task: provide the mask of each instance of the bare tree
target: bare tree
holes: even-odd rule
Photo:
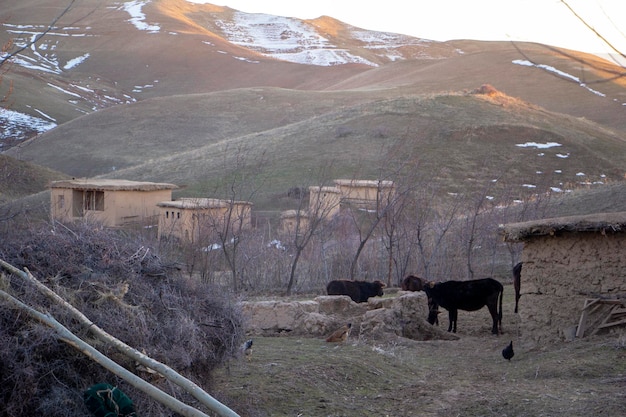
[[[392,209],[399,196],[396,192],[393,181],[377,179],[376,196],[373,207],[367,202],[364,207],[359,203],[351,204],[350,213],[358,234],[359,243],[355,254],[352,260],[350,268],[350,280],[355,278],[359,258],[369,240],[374,234],[379,225],[386,217]],[[405,195],[401,192],[400,196]]]
[[[569,3],[564,0],[560,0],[574,16],[579,20],[591,31],[605,44],[612,50],[618,54],[621,58],[626,59],[626,55],[624,51],[620,51],[617,47],[601,33],[588,23],[586,19],[579,15]],[[616,77],[622,77],[626,75],[626,73],[616,74]],[[619,65],[623,67],[620,63]]]
[[[296,278],[296,272],[299,261],[304,251],[323,224],[329,220],[332,214],[337,211],[340,202],[338,198],[330,197],[336,195],[330,187],[326,187],[323,182],[321,185],[311,187],[312,192],[307,193],[303,192],[300,193],[298,207],[295,211],[295,215],[293,229],[287,230],[291,244],[295,253],[292,259],[288,283],[286,290],[287,295],[291,294]],[[304,210],[307,200],[308,202],[308,210]],[[308,199],[304,198],[308,195]]]
[[[414,195],[419,182],[413,177],[407,180],[407,178],[401,183],[396,185],[396,189],[393,196],[388,196],[388,209],[383,219],[383,235],[382,242],[387,252],[387,275],[386,284],[393,287],[394,265],[397,271],[396,276],[398,286],[401,279],[406,273],[408,262],[407,256],[401,263],[399,259],[401,245],[406,242],[402,241],[408,236],[404,233],[407,229],[403,228],[407,214],[411,211],[411,207],[415,207],[415,202]],[[410,250],[405,253],[405,255],[411,254]]]
[[[5,52],[0,59],[0,68],[7,63],[11,61],[13,57],[14,57],[21,52],[29,48],[40,40],[49,32],[55,27],[56,23],[70,11],[76,0],[71,0],[65,8],[49,23],[46,29],[42,32],[31,38],[31,40],[27,42],[14,51],[11,51],[14,45],[12,41],[8,43],[6,51],[3,47],[3,52]]]
[[[256,194],[263,184],[263,178],[260,170],[263,165],[263,154],[258,161],[248,161],[249,154],[241,147],[235,151],[234,156],[229,154],[229,149],[225,149],[224,174],[216,192],[225,196],[226,205],[224,210],[215,215],[208,218],[211,235],[216,236],[226,263],[231,273],[233,291],[237,294],[240,290],[240,285],[242,278],[239,274],[240,270],[239,266],[238,249],[244,238],[246,230],[250,230],[251,208],[251,202]]]

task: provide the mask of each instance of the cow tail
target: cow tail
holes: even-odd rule
[[[499,303],[499,307],[498,318],[500,331],[501,333],[502,320],[502,316],[503,316],[502,312],[503,296],[503,287],[500,292]]]

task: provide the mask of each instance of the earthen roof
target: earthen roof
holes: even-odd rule
[[[614,212],[612,213],[598,213],[594,214],[545,219],[516,223],[505,224],[499,226],[499,232],[507,242],[517,242],[524,241],[537,236],[556,235],[565,232],[570,232],[577,233],[586,232],[607,234],[618,233],[626,233],[626,212]]]
[[[334,181],[336,185],[341,185],[355,187],[393,187],[395,182],[388,180],[367,180],[345,179],[336,179]]]
[[[65,188],[81,190],[115,191],[150,191],[174,189],[179,188],[176,185],[168,183],[142,182],[117,179],[74,179],[72,180],[68,180],[54,181],[50,184],[50,188]]]
[[[182,198],[178,200],[160,202],[157,205],[161,207],[167,207],[183,209],[205,209],[225,207],[229,207],[231,203],[238,205],[253,205],[253,203],[245,201],[234,201],[209,198]]]

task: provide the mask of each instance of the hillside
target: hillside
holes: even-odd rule
[[[623,181],[626,84],[622,78],[612,76],[623,70],[593,56],[537,44],[465,41],[439,42],[356,28],[326,16],[308,21],[260,14],[248,14],[217,5],[200,5],[181,0],[156,0],[143,2],[83,1],[62,14],[66,4],[61,1],[42,9],[40,0],[27,0],[2,8],[0,42],[12,40],[17,48],[45,31],[54,16],[61,19],[34,45],[16,54],[0,90],[12,82],[11,110],[31,118],[22,120],[0,113],[0,120],[15,124],[0,133],[4,154],[76,177],[96,176],[173,182],[185,187],[179,195],[207,195],[218,191],[220,181],[234,171],[246,171],[260,190],[255,197],[256,208],[274,210],[291,206],[283,197],[289,187],[325,183],[337,177],[415,177],[439,187],[442,194],[466,189],[490,193],[510,187],[506,199],[548,190],[564,192],[582,185]],[[498,90],[496,96],[470,94],[486,83]],[[545,151],[537,149],[549,143],[558,143]],[[26,189],[36,191],[46,189],[40,184]]]
[[[0,154],[0,204],[25,197],[39,192],[47,187],[50,181],[68,178],[66,174],[13,158]]]
[[[621,181],[626,160],[626,140],[586,120],[555,113],[499,93],[493,95],[458,93],[389,97],[387,92],[316,93],[266,88],[169,98],[167,108],[159,98],[110,109],[77,119],[7,152],[77,177],[99,176],[137,180],[162,181],[186,185],[185,195],[206,195],[218,189],[221,180],[236,171],[253,173],[254,182],[264,182],[254,199],[258,209],[282,209],[280,198],[290,187],[323,184],[335,178],[359,176],[365,178],[418,178],[439,189],[441,194],[471,190],[491,193],[512,199],[533,193],[554,190],[565,192],[581,183],[603,183]]]
[[[328,17],[305,21],[261,14],[247,14],[221,6],[193,4],[184,0],[155,0],[142,2],[86,1],[75,4],[63,15],[66,4],[60,1],[41,7],[42,0],[26,0],[8,5],[0,10],[0,43],[12,42],[16,54],[0,88],[3,93],[11,82],[14,88],[10,103],[12,110],[35,117],[48,124],[44,129],[105,108],[144,100],[149,98],[268,86],[301,90],[333,90],[394,88],[424,93],[464,90],[487,83],[510,95],[554,111],[586,117],[609,127],[626,130],[622,103],[626,102],[623,79],[618,77],[608,82],[595,82],[624,71],[594,56],[535,44],[467,41],[437,42],[398,34],[374,32],[354,27]],[[18,49],[45,32],[44,36],[31,47],[17,53]],[[537,67],[515,65],[514,60],[531,60]],[[594,97],[581,83],[591,86],[601,94]],[[59,19],[51,31],[46,27],[59,15]]]

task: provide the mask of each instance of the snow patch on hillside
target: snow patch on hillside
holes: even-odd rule
[[[88,52],[83,55],[70,60],[64,65],[63,69],[66,70],[71,69],[79,65],[87,59],[90,55]]]
[[[220,27],[228,41],[234,44],[248,48],[267,56],[290,62],[323,66],[328,66],[355,63],[377,66],[376,64],[336,46],[317,32],[315,27],[298,19],[264,14],[255,14],[236,12],[233,17],[232,21],[219,20],[215,23]]]
[[[35,131],[38,133],[43,133],[57,126],[55,122],[49,121],[41,118],[2,108],[0,108],[0,151],[2,148],[2,140],[8,138],[19,140],[27,139],[27,132]],[[38,112],[43,115],[45,113]]]
[[[125,11],[130,14],[131,17],[128,21],[132,23],[137,29],[150,32],[151,33],[156,33],[160,31],[160,26],[155,24],[149,24],[145,22],[146,17],[142,10],[143,6],[151,2],[148,0],[134,0],[127,2],[123,3],[122,8]]]
[[[4,23],[3,26],[7,28],[7,33],[11,34],[15,49],[23,48],[29,46],[30,55],[23,53],[19,53],[12,58],[12,63],[30,69],[43,72],[55,74],[61,74],[64,70],[68,70],[77,66],[89,57],[88,53],[78,57],[68,60],[62,69],[56,52],[59,42],[59,37],[80,37],[93,36],[84,31],[91,28],[67,27],[54,28],[46,32],[49,28],[43,25],[19,25]],[[5,58],[8,54],[0,52],[0,59]]]
[[[530,61],[526,60],[515,60],[511,63],[518,65],[524,66],[535,67],[555,74],[561,77],[571,81],[575,82],[592,93],[597,95],[601,97],[606,97],[606,94],[600,92],[589,87],[577,77],[548,65],[542,64],[536,64]]]
[[[429,46],[435,43],[435,41],[424,39],[416,38],[409,36],[395,33],[385,32],[379,32],[371,31],[349,26],[352,37],[364,43],[366,49],[375,50],[379,55],[381,50],[386,54],[387,58],[393,61],[406,59],[398,50],[398,48],[410,46]],[[434,58],[425,51],[419,57],[429,59]]]

